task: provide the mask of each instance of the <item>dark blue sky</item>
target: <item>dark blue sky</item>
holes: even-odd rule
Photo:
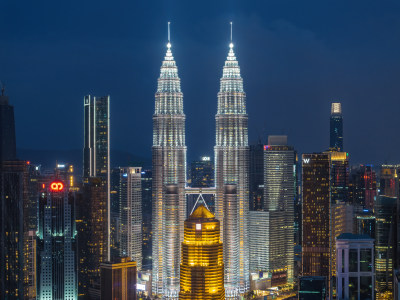
[[[300,153],[324,151],[329,143],[329,123],[330,101],[342,101],[344,113],[344,148],[349,152],[352,163],[400,162],[400,139],[398,133],[400,105],[400,5],[398,1],[293,1],[280,0],[270,1],[18,1],[5,0],[0,3],[0,77],[15,108],[18,148],[33,149],[81,149],[83,142],[83,96],[111,94],[111,143],[114,148],[150,158],[152,137],[152,117],[157,79],[166,48],[167,31],[166,22],[171,21],[172,50],[178,66],[182,84],[186,117],[186,132],[189,160],[204,154],[212,155],[215,141],[215,118],[219,80],[229,44],[229,21],[233,20],[235,49],[241,68],[247,99],[250,141],[256,141],[259,136],[265,140],[268,134],[287,134],[290,142]]]

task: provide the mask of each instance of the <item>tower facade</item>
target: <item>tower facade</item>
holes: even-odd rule
[[[185,125],[185,116],[183,110],[183,95],[181,90],[177,67],[171,51],[171,44],[167,43],[167,51],[161,69],[155,100],[155,111],[153,117],[153,145],[152,149],[153,201],[153,242],[152,246],[153,268],[153,293],[162,295],[167,298],[177,298],[179,294],[180,245],[183,240],[183,225],[186,218],[186,202],[185,198],[186,166]]]
[[[330,127],[330,149],[338,151],[343,151],[343,121],[341,103],[332,103],[331,106]]]
[[[224,268],[222,243],[220,239],[220,223],[208,209],[204,205],[200,205],[189,217],[184,224],[184,240],[182,244],[182,251],[180,277],[180,290],[179,299],[182,300],[221,300],[225,299],[224,282]]]
[[[268,268],[266,271],[270,272],[273,278],[281,278],[277,281],[277,285],[293,282],[294,234],[294,209],[295,187],[295,154],[293,147],[287,145],[287,136],[269,136],[268,143],[264,148],[264,210],[269,212],[269,219],[265,221],[269,223],[269,229],[270,233],[268,237],[269,242],[268,249],[269,254],[267,264]]]
[[[137,269],[141,271],[142,261],[142,201],[141,178],[141,167],[128,167],[126,168],[120,168],[120,206],[119,204],[120,212],[119,216],[120,222],[120,257],[128,257],[137,264]]]
[[[78,299],[78,295],[76,243],[75,212],[75,196],[62,181],[56,180],[47,185],[40,195],[38,209],[38,218],[39,218],[37,251],[38,255],[37,274],[37,291],[38,299],[63,299],[74,300]]]
[[[88,177],[98,177],[102,179],[102,185],[104,188],[106,194],[107,212],[107,233],[107,243],[106,247],[107,251],[107,260],[110,260],[110,225],[111,219],[110,214],[111,210],[110,199],[110,96],[96,97],[89,95],[84,97],[84,146],[83,169],[83,176],[86,182]]]
[[[240,69],[231,44],[227,59],[223,68],[223,73],[220,83],[220,90],[218,94],[218,108],[216,118],[215,170],[216,196],[216,217],[221,223],[221,234],[224,246],[225,282],[226,298],[235,297],[249,290],[249,254],[248,231],[249,191],[249,174],[248,119],[246,111],[246,97],[243,87],[243,81],[240,74]],[[236,212],[228,211],[224,206],[224,197],[225,185],[236,185]],[[232,216],[229,226],[225,226],[228,214]],[[238,251],[228,251],[237,243]]]
[[[4,95],[4,87],[1,92],[0,101],[0,161],[11,160],[16,160],[16,139],[15,130],[14,111],[14,107],[9,104],[9,100],[8,96]]]

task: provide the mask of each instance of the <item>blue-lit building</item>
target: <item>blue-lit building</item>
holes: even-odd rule
[[[339,151],[343,151],[343,121],[341,103],[332,103],[331,106],[330,127],[330,149]]]
[[[77,264],[75,216],[75,196],[74,192],[70,192],[66,185],[61,180],[55,180],[45,185],[39,196],[38,215],[37,264],[37,299],[42,300],[62,299],[69,300],[74,300],[78,299]]]

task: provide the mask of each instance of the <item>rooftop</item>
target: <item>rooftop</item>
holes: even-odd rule
[[[357,234],[347,233],[343,233],[336,237],[336,240],[374,240],[369,235],[363,234],[364,235]]]

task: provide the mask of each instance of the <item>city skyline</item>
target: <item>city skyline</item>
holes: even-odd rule
[[[83,24],[83,13],[74,12],[70,6],[65,9],[76,21],[75,25],[52,5],[47,8],[55,13],[53,17],[43,16],[43,20],[54,23],[51,29],[29,18],[18,25],[9,17],[16,14],[16,7],[9,4],[10,14],[3,17],[1,30],[4,46],[0,51],[0,66],[4,73],[1,77],[11,102],[16,108],[18,146],[23,149],[45,149],[80,148],[83,138],[80,128],[82,120],[80,102],[85,94],[111,95],[111,145],[113,149],[127,150],[137,155],[149,157],[151,145],[151,122],[147,117],[151,112],[154,87],[147,78],[155,78],[166,34],[166,21],[172,21],[171,41],[180,62],[183,91],[186,99],[185,112],[188,117],[187,131],[188,161],[212,152],[213,138],[214,99],[226,46],[229,42],[229,21],[234,21],[234,41],[237,45],[235,50],[241,59],[243,76],[247,79],[245,88],[251,100],[248,104],[250,144],[260,136],[265,139],[268,134],[286,134],[299,153],[327,150],[330,142],[326,134],[329,130],[329,103],[337,101],[342,102],[346,128],[346,150],[352,153],[352,162],[366,162],[375,164],[400,160],[394,149],[398,147],[396,139],[381,139],[379,147],[376,142],[383,129],[368,122],[371,116],[380,120],[388,120],[390,129],[397,106],[394,78],[400,68],[393,55],[399,47],[394,39],[397,29],[393,17],[400,13],[399,7],[391,2],[384,5],[364,4],[360,7],[353,3],[346,8],[349,12],[343,12],[339,3],[328,6],[333,11],[328,13],[325,7],[312,3],[300,7],[307,9],[309,21],[294,14],[299,3],[287,8],[277,4],[255,4],[246,8],[234,3],[223,12],[223,4],[218,4],[207,16],[211,22],[205,22],[202,9],[195,13],[189,4],[179,6],[174,2],[162,12],[154,11],[155,15],[147,21],[151,8],[143,3],[143,16],[135,20],[128,19],[129,6],[115,26],[105,31],[103,23],[97,28]],[[50,122],[59,117],[65,117],[65,127],[53,128],[40,119],[31,126],[26,126],[26,121],[39,106]],[[132,117],[135,127],[144,128],[145,134],[133,131],[131,140],[121,134]],[[23,55],[20,51],[32,36],[38,37],[30,45],[29,55]],[[121,10],[119,3],[111,8],[110,20],[115,20]],[[180,14],[186,8],[195,21],[190,27],[188,17]],[[360,8],[365,14],[359,17],[351,13]],[[386,150],[382,157],[376,156],[378,148]],[[145,29],[136,30],[138,22],[143,22]],[[372,29],[368,16],[376,17]],[[200,134],[208,137],[198,141],[194,138]],[[100,3],[94,10],[101,11],[105,5]],[[81,41],[83,51],[77,51],[76,47]],[[356,129],[361,123],[365,129],[361,132]],[[89,7],[83,5],[82,12],[89,11]],[[63,106],[68,103],[71,108],[64,111]],[[333,19],[335,11],[341,18]],[[21,37],[17,43],[12,36]],[[60,37],[71,43],[64,44]],[[395,133],[385,128],[389,135]]]

